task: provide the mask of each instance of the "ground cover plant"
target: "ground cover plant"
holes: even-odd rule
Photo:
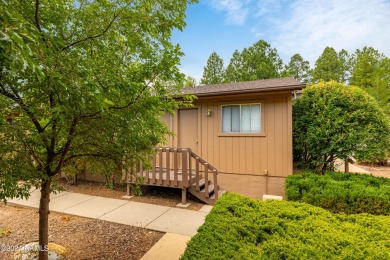
[[[390,179],[377,177],[369,175],[356,174],[332,172],[328,172],[324,175],[320,175],[309,172],[299,174],[295,174],[288,177],[286,181],[286,194],[287,200],[304,202],[335,212],[343,212],[347,214],[362,213],[368,213],[378,215],[390,215]]]
[[[386,216],[376,216],[365,214],[346,215],[342,214],[334,214],[321,208],[303,203],[283,201],[258,201],[236,194],[228,194],[221,197],[217,202],[196,235],[190,241],[181,259],[390,259],[390,219]]]

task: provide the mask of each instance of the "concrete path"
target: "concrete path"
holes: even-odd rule
[[[164,232],[166,233],[145,255],[142,260],[162,260],[179,259],[186,247],[188,241],[197,233],[197,229],[203,224],[206,216],[213,207],[205,204],[199,211],[195,211],[143,203],[128,201],[68,192],[64,191],[56,194],[51,194],[50,210],[56,212],[97,219],[128,225]],[[31,195],[28,200],[20,199],[7,200],[9,204],[14,205],[38,208],[39,204],[40,194],[39,190],[31,190]]]
[[[190,236],[186,236],[175,234],[170,233],[166,233],[140,260],[164,260],[179,259],[186,249],[187,243],[191,238]]]
[[[210,209],[206,207],[200,211],[196,211],[136,202],[88,195],[68,192],[64,191],[56,194],[51,194],[50,211],[97,219],[149,229],[162,232],[188,236],[190,237],[196,234],[197,230],[204,222],[205,217]],[[9,204],[38,208],[40,195],[39,190],[32,190],[29,200],[16,199],[8,200]]]
[[[360,173],[369,174],[369,172],[353,164],[349,163],[349,172],[354,173]],[[345,164],[344,160],[337,159],[335,162],[335,170],[337,171],[344,172],[345,170]]]

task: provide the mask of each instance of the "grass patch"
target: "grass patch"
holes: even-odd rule
[[[308,173],[297,174],[289,176],[286,180],[286,199],[292,201],[298,201],[308,203],[329,210],[334,213],[343,212],[347,214],[366,213],[377,215],[390,215],[390,179],[376,177],[369,175],[333,172],[329,172],[324,175],[320,175],[308,172]]]
[[[334,214],[321,208],[298,202],[276,201],[258,201],[236,194],[226,194],[219,199],[198,232],[190,241],[182,259],[390,259],[390,218],[386,216],[375,216],[367,214],[352,215]]]

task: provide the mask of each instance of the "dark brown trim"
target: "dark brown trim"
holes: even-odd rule
[[[303,83],[302,85],[288,86],[277,87],[271,88],[266,88],[262,89],[258,88],[256,89],[236,90],[224,91],[214,92],[194,93],[184,93],[186,94],[190,94],[194,95],[198,97],[217,96],[235,95],[237,94],[258,93],[270,92],[287,91],[301,90],[302,89],[306,87]]]

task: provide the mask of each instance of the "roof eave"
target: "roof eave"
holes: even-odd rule
[[[299,85],[275,87],[274,88],[256,89],[237,90],[227,91],[210,92],[202,93],[183,93],[183,95],[194,95],[198,97],[212,96],[216,96],[233,95],[237,94],[258,93],[270,92],[285,91],[289,91],[300,90],[306,87],[306,85],[304,84],[299,84]]]

